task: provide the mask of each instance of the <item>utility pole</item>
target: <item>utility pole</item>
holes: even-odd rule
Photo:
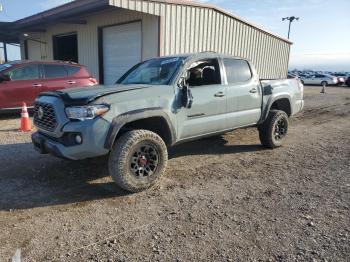
[[[290,39],[290,35],[291,27],[292,22],[296,20],[297,22],[299,19],[299,17],[291,16],[292,17],[288,17],[282,18],[282,21],[288,20],[289,22],[288,37],[288,39]]]
[[[7,46],[6,42],[3,43],[4,53],[4,58],[6,64],[8,61]]]
[[[3,42],[3,46],[4,54],[5,62],[7,62],[7,51],[6,44],[7,43]],[[3,12],[3,5],[4,4],[0,3],[0,12]],[[1,54],[0,56],[0,64],[1,62]]]

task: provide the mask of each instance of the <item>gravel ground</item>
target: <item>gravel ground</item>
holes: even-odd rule
[[[60,160],[50,156],[37,154],[32,148],[29,134],[17,132],[18,120],[10,116],[1,116],[0,125],[0,261],[9,261],[19,248],[22,253],[22,261],[350,261],[350,88],[329,88],[327,95],[321,95],[319,87],[306,87],[306,106],[304,112],[293,119],[286,145],[276,150],[266,150],[260,146],[256,128],[243,129],[221,136],[181,145],[171,151],[169,165],[165,176],[158,187],[138,194],[128,194],[115,186],[107,173],[105,158],[75,162]]]

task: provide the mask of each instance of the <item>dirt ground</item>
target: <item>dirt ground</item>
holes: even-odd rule
[[[305,87],[305,111],[292,120],[288,138],[284,146],[275,150],[266,150],[260,145],[256,128],[238,130],[224,136],[207,139],[179,146],[171,151],[169,165],[165,176],[158,187],[138,194],[128,194],[115,186],[108,174],[104,159],[71,162],[58,159],[48,155],[40,155],[34,151],[30,142],[30,134],[17,132],[18,120],[8,116],[2,116],[0,126],[0,261],[9,261],[19,248],[22,253],[22,261],[350,261],[350,88],[329,88],[327,95],[321,95],[319,87]]]

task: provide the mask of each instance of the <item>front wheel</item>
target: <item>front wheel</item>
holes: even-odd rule
[[[168,157],[167,148],[161,137],[155,133],[147,130],[132,130],[123,134],[115,143],[109,157],[109,172],[115,183],[122,188],[133,193],[142,191],[151,187],[156,184],[163,174],[166,168]]]
[[[287,114],[283,111],[277,110],[271,110],[266,120],[258,127],[259,133],[259,137],[262,145],[268,148],[276,148],[281,146],[286,136],[288,131],[288,127],[289,123]]]

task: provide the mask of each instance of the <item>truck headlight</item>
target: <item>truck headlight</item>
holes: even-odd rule
[[[109,111],[110,108],[109,105],[102,104],[100,105],[90,105],[86,106],[68,107],[65,110],[66,114],[69,119],[74,119],[83,121],[84,120],[93,119],[98,116],[100,116],[104,114]]]

